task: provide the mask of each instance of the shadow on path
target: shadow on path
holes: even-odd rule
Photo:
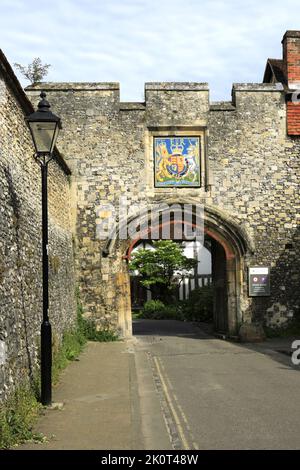
[[[213,335],[212,326],[208,324],[181,321],[177,320],[159,320],[141,319],[133,320],[133,336],[160,336],[197,338],[200,339],[212,339]]]
[[[159,320],[137,319],[133,321],[133,335],[137,337],[178,337],[205,340],[210,340],[215,338],[212,325],[206,323],[186,322],[175,320]],[[284,366],[293,369],[300,370],[300,366],[293,365],[291,358],[292,351],[291,347],[292,343],[295,339],[300,339],[300,337],[288,337],[286,338],[272,338],[260,343],[242,343],[230,341],[231,344],[234,344],[242,350],[248,350],[269,356],[275,361]],[[225,340],[219,339],[220,342]]]

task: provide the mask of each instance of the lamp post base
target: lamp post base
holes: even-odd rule
[[[41,403],[45,406],[51,405],[52,399],[52,389],[51,385],[52,367],[52,336],[51,325],[48,321],[44,321],[41,326]]]

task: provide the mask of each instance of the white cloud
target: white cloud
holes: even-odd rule
[[[33,57],[40,56],[44,62],[52,64],[48,79],[55,81],[117,81],[121,82],[122,100],[141,100],[144,81],[209,81],[212,99],[229,99],[232,82],[242,82],[261,81],[267,56],[281,57],[281,38],[286,29],[298,29],[297,16],[290,13],[299,9],[297,0],[273,0],[271,9],[270,3],[257,0],[246,0],[242,3],[237,0],[97,0],[53,0],[49,2],[41,0],[0,0],[1,29],[0,34],[1,46],[11,62],[28,63]]]

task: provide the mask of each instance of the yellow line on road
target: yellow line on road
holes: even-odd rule
[[[168,389],[161,371],[161,368],[159,364],[158,360],[155,356],[154,358],[154,362],[156,366],[159,377],[160,378],[164,393],[172,414],[179,434],[184,447],[184,449],[189,450],[189,445],[183,430],[180,420],[176,411],[173,405]]]
[[[167,384],[172,392],[173,396],[182,419],[184,422],[191,438],[193,446],[195,450],[199,450],[199,448],[195,440],[189,425],[188,422],[187,418],[180,404],[173,387],[166,373],[165,368],[160,358],[158,360],[161,366],[162,372],[164,373]]]

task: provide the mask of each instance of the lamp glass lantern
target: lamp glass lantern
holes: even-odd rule
[[[37,155],[51,155],[55,146],[59,131],[62,127],[60,118],[50,111],[50,107],[49,102],[45,99],[46,95],[43,91],[40,95],[42,98],[38,105],[38,110],[27,117],[28,124],[32,137]]]

